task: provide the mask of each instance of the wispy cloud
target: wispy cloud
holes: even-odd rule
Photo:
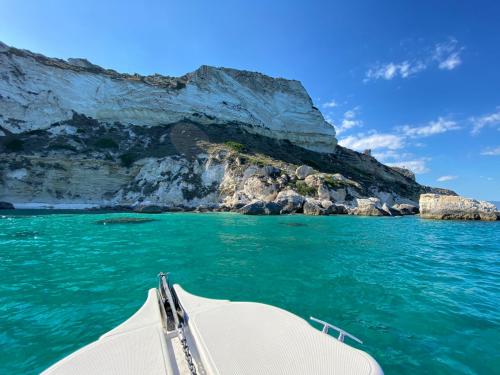
[[[391,134],[377,133],[369,134],[359,133],[359,134],[346,137],[339,140],[339,143],[341,146],[353,149],[357,151],[363,151],[367,149],[374,150],[385,148],[391,150],[395,150],[400,149],[404,146],[404,142],[403,138],[397,135]]]
[[[392,62],[383,64],[378,63],[367,71],[365,77],[364,82],[367,82],[371,80],[377,80],[379,79],[390,80],[397,77],[407,78],[427,68],[426,64],[421,61],[404,61],[400,63],[396,63]]]
[[[357,118],[360,107],[358,106],[350,110],[346,111],[343,115],[343,117],[340,124],[335,126],[337,134],[338,135],[339,135],[350,129],[363,126],[363,121]]]
[[[443,43],[436,43],[433,48],[421,51],[417,55],[419,56],[409,59],[405,59],[399,62],[377,63],[368,69],[365,74],[364,82],[382,79],[385,80],[391,80],[395,78],[407,78],[436,65],[440,70],[453,70],[462,63],[461,54],[465,47],[460,46],[455,38],[451,38]]]
[[[395,133],[379,133],[373,130],[368,132],[351,135],[344,137],[339,140],[339,145],[361,152],[367,149],[372,150],[373,157],[389,166],[395,166],[407,168],[418,174],[425,173],[430,170],[425,163],[431,159],[426,157],[416,158],[410,153],[403,151],[407,146],[413,143],[415,139],[441,134],[449,131],[459,129],[457,122],[443,117],[437,119],[420,126],[415,126],[407,125],[395,128]],[[343,117],[348,120],[356,114],[346,113]]]
[[[477,117],[471,117],[470,120],[473,126],[471,132],[474,135],[479,133],[483,128],[488,127],[495,127],[500,131],[500,107],[497,107],[495,112],[494,112]]]
[[[445,182],[454,180],[458,178],[458,176],[450,175],[445,175],[438,178],[437,179],[438,182]]]
[[[446,119],[440,116],[437,120],[431,121],[427,124],[423,126],[418,126],[416,127],[408,125],[403,126],[399,128],[402,133],[406,136],[411,138],[426,137],[433,135],[444,133],[453,130],[461,129],[455,121]]]
[[[500,156],[500,146],[498,147],[492,148],[488,148],[482,151],[481,154],[481,155],[490,156]]]
[[[410,170],[416,174],[423,174],[428,172],[431,170],[427,167],[426,162],[430,159],[428,158],[419,158],[421,159],[403,161],[399,162],[390,163],[386,163],[386,165],[390,166],[395,167],[405,168]]]
[[[458,45],[458,41],[454,38],[450,38],[447,42],[437,44],[434,51],[433,60],[437,62],[439,69],[446,70],[452,70],[459,66],[462,62],[460,54],[464,48]]]
[[[338,103],[333,99],[329,101],[322,104],[322,107],[325,108],[334,108],[338,106]]]

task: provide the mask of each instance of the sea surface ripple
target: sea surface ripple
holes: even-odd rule
[[[311,315],[339,326],[361,338],[365,345],[350,344],[368,352],[378,360],[386,374],[499,374],[500,364],[500,223],[473,222],[427,221],[416,217],[384,218],[344,216],[316,217],[297,216],[256,217],[233,214],[177,214],[143,215],[126,213],[16,212],[10,211],[0,216],[0,374],[26,374],[37,373],[82,346],[94,340],[133,314],[145,300],[148,289],[156,286],[156,274],[161,271],[170,271],[173,279],[189,291],[206,297],[269,303],[286,309],[306,319]],[[154,221],[123,223],[108,220],[123,218],[148,218]]]

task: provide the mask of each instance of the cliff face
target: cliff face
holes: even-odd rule
[[[378,214],[413,213],[420,193],[436,191],[416,183],[413,175],[407,171],[386,167],[371,157],[337,146],[333,127],[326,123],[299,82],[272,78],[261,74],[222,68],[203,67],[182,77],[144,76],[122,74],[101,68],[81,59],[58,60],[0,45],[0,200],[14,203],[17,207],[36,206],[73,207],[132,206],[155,205],[167,208],[206,208],[235,210],[246,206],[244,213],[306,212],[313,214],[339,213]]]
[[[157,75],[145,77],[134,75],[126,75],[103,69],[82,59],[56,60],[0,44],[0,64],[1,68],[0,93],[0,126],[13,133],[47,128],[55,123],[71,119],[75,111],[103,122],[127,124],[138,126],[156,126],[188,120],[204,124],[217,124],[238,125],[250,132],[278,139],[285,139],[299,146],[321,152],[333,152],[336,144],[334,128],[325,121],[319,111],[313,106],[310,98],[299,81],[276,79],[257,73],[204,66],[193,72],[178,78],[165,77]]]

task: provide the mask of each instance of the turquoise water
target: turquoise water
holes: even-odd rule
[[[254,217],[231,214],[179,214],[145,215],[116,213],[92,214],[38,214],[26,213],[0,217],[0,374],[28,374],[38,372],[69,353],[93,340],[127,318],[144,302],[148,288],[156,287],[156,274],[160,271],[172,271],[172,277],[189,291],[206,297],[256,301],[277,305],[306,318],[311,315],[340,326],[364,340],[365,345],[355,345],[372,354],[388,374],[498,374],[500,367],[500,223],[425,221],[415,217],[397,218],[377,218],[346,216],[312,217],[300,216]],[[148,223],[104,225],[95,223],[99,220],[119,217],[149,217],[157,220]]]

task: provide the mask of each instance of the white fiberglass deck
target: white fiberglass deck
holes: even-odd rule
[[[383,373],[374,359],[364,352],[351,347],[315,329],[304,320],[284,310],[264,304],[210,299],[195,296],[186,292],[176,284],[174,289],[186,316],[187,323],[186,332],[199,374],[214,375],[244,375],[248,374],[285,375],[319,375],[323,374],[376,375]],[[115,374],[120,375],[145,374],[189,374],[184,355],[175,332],[167,332],[160,309],[157,290],[151,288],[146,302],[137,313],[120,325],[102,336],[99,340],[84,347],[58,362],[44,372],[45,375]]]
[[[334,338],[317,330],[299,317],[284,310],[264,304],[243,302],[232,302],[224,300],[214,300],[198,297],[185,292],[178,284],[173,287],[181,305],[187,314],[189,330],[194,340],[207,374],[232,375],[263,374],[303,375],[308,374],[330,374],[369,375],[382,374],[382,370],[374,359],[366,353],[338,341]]]
[[[48,375],[78,375],[99,374],[120,375],[147,374],[155,375],[174,374],[172,369],[171,358],[164,333],[163,326],[156,289],[151,289],[148,294],[148,298],[145,304],[128,320],[102,336],[99,340],[84,347],[58,362],[41,374]]]

